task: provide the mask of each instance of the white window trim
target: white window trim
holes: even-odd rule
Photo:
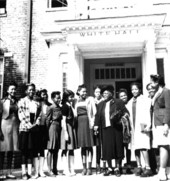
[[[2,69],[2,83],[0,83],[1,87],[1,93],[0,97],[2,98],[3,97],[3,93],[4,85],[3,87],[4,83],[4,68],[5,64],[4,60],[5,60],[4,56],[0,56],[0,60],[2,58],[3,63],[2,64],[3,68]]]

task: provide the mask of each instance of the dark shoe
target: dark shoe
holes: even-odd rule
[[[27,174],[27,179],[32,179],[32,175]]]
[[[84,168],[82,172],[82,174],[83,176],[87,174],[87,169]]]
[[[113,170],[111,170],[107,169],[104,173],[103,176],[107,176],[112,175],[114,174]]]
[[[140,176],[142,173],[143,172],[141,167],[137,167],[139,168],[136,168],[135,173],[136,176]]]
[[[53,170],[53,172],[52,170],[53,174],[57,176],[58,174],[58,170]]]
[[[130,168],[126,168],[125,173],[126,174],[133,174],[133,173]]]
[[[23,174],[22,176],[22,180],[28,180],[28,178],[27,174]]]
[[[121,175],[121,173],[119,169],[115,169],[114,171],[114,175],[118,177],[122,176]]]
[[[150,170],[152,169],[145,169],[141,175],[141,177],[149,177],[153,175],[152,171]]]
[[[87,169],[87,171],[86,175],[92,175],[92,169]]]
[[[108,168],[101,168],[100,171],[100,173],[105,173],[107,169]]]

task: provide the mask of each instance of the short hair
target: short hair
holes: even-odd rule
[[[26,85],[26,89],[24,90],[28,90],[29,87],[34,87],[32,88],[36,89],[36,87],[34,83],[29,83],[27,84]]]
[[[149,90],[149,86],[153,85],[150,83],[149,82],[146,86],[146,89]]]
[[[40,97],[42,93],[47,94],[48,96],[48,91],[45,89],[40,89],[39,93]]]
[[[18,86],[16,82],[10,82],[7,87],[7,89],[11,86],[15,86],[17,89]]]
[[[142,90],[142,86],[141,83],[137,82],[133,82],[132,84],[131,82],[130,89],[131,87],[131,90],[134,85],[140,90]]]
[[[94,86],[93,90],[96,91],[94,90],[98,89],[102,90],[102,87],[99,85],[95,85],[97,86]]]
[[[149,76],[151,77],[150,78],[155,82],[159,82],[157,83],[162,87],[166,86],[165,85],[164,77],[158,74],[154,74],[156,75],[153,74]]]
[[[51,94],[51,99],[54,99],[56,95],[60,95],[62,93],[59,91],[53,91]]]
[[[79,91],[84,88],[87,89],[86,85],[84,84],[80,85],[79,85],[76,93],[79,97]]]
[[[118,95],[121,95],[119,94],[123,92],[127,95],[128,95],[127,90],[128,89],[121,88],[118,93]]]
[[[62,99],[62,104],[64,104],[67,100],[69,96],[73,96],[74,98],[74,92],[70,90],[69,91],[68,89],[64,91]]]

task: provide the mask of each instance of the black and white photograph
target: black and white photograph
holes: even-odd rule
[[[84,180],[109,180],[122,181],[126,180],[137,181],[170,181],[170,0],[29,0],[0,0],[0,181],[26,180],[35,181],[57,180],[61,181]]]

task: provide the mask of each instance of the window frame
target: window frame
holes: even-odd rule
[[[2,82],[0,84],[1,87],[0,88],[1,89],[0,92],[1,90],[0,95],[1,100],[3,96],[4,82],[4,68],[5,64],[4,66],[5,61],[5,57],[0,55],[0,62],[2,58]]]
[[[5,2],[5,6],[4,7],[0,7],[0,16],[2,16],[6,15],[7,11],[7,0],[0,0],[0,2],[4,2],[3,1]]]
[[[56,7],[52,7],[52,0],[48,0],[47,7],[49,9],[54,9],[61,10],[59,9],[63,10],[61,9],[67,9],[68,7],[68,3],[67,1],[67,6],[62,6]],[[57,1],[58,0],[56,0],[56,1]],[[62,1],[63,0],[61,0],[61,1]]]

